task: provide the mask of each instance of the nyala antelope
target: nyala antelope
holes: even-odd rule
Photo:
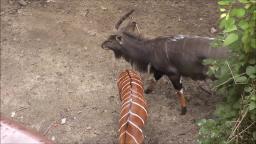
[[[170,35],[168,36],[162,36],[151,39],[146,38],[140,35],[135,32],[136,28],[136,22],[130,21],[125,27],[120,27],[123,21],[132,14],[135,10],[132,10],[127,13],[119,20],[115,26],[117,33],[110,35],[108,39],[103,42],[101,46],[103,49],[112,50],[116,58],[123,58],[132,65],[136,67],[138,71],[143,72],[147,72],[149,66],[150,72],[154,75],[155,83],[165,74],[170,80],[172,84],[177,91],[176,93],[179,97],[181,108],[181,115],[184,115],[187,111],[185,98],[183,94],[183,88],[181,80],[181,77],[188,77],[194,80],[204,80],[208,78],[213,79],[206,74],[209,66],[203,65],[203,60],[209,58],[213,59],[220,58],[224,58],[228,56],[228,50],[225,48],[212,48],[211,43],[214,39],[212,38],[196,36],[177,35],[175,36]],[[150,85],[145,91],[145,93],[149,93],[153,90],[153,85]]]

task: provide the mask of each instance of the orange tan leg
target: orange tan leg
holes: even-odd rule
[[[185,115],[187,111],[186,100],[184,96],[183,91],[182,80],[180,75],[170,75],[169,78],[171,81],[175,89],[177,90],[176,94],[178,97],[181,109],[181,115]]]
[[[181,91],[176,92],[177,96],[178,96],[181,109],[181,115],[182,115],[186,114],[187,110],[186,101],[185,97],[183,93],[183,89],[179,90]]]

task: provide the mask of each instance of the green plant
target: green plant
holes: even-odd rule
[[[252,144],[256,143],[256,68],[256,0],[222,0],[218,2],[221,11],[219,27],[223,30],[223,35],[219,37],[217,45],[221,43],[224,46],[229,48],[231,52],[230,58],[226,60],[209,60],[205,61],[205,64],[212,64],[208,73],[214,75],[218,80],[214,81],[214,87],[220,95],[224,96],[224,101],[217,106],[215,114],[219,118],[215,120],[210,119],[208,120],[202,120],[197,124],[200,126],[198,143],[205,144],[224,144],[229,143],[244,144]]]

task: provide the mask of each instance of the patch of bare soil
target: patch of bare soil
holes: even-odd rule
[[[100,49],[100,43],[112,33],[114,24],[122,14],[131,9],[137,10],[134,16],[145,36],[154,36],[180,34],[185,34],[205,36],[215,36],[210,33],[211,26],[215,28],[218,16],[216,0],[114,0],[49,0],[45,1],[35,0],[25,1],[27,4],[19,4],[17,0],[1,0],[1,114],[10,117],[12,112],[16,112],[13,118],[31,128],[43,133],[50,139],[55,139],[56,143],[77,143],[104,144],[117,143],[118,137],[118,124],[120,104],[116,83],[116,78],[121,70],[131,67],[127,63],[121,60],[117,61],[113,58],[113,53]],[[158,84],[153,94],[146,95],[149,105],[149,118],[144,130],[145,136],[145,143],[152,144],[195,144],[198,130],[195,122],[210,115],[214,109],[215,104],[219,98],[214,95],[209,95],[200,89],[195,81],[185,80],[184,84],[186,88],[185,94],[191,96],[188,113],[184,116],[180,116],[179,106],[174,89],[168,80],[163,78]],[[62,119],[66,120],[60,125]]]

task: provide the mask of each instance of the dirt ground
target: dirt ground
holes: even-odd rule
[[[118,124],[120,104],[116,83],[116,79],[120,71],[131,66],[122,60],[115,61],[112,52],[101,49],[100,44],[109,34],[113,33],[113,26],[120,16],[129,10],[134,8],[136,12],[133,16],[138,23],[142,32],[148,37],[175,34],[185,34],[205,36],[215,36],[209,30],[217,25],[218,14],[216,0],[64,0],[31,0],[22,6],[15,0],[1,0],[1,114],[14,119],[29,127],[46,135],[49,139],[53,139],[57,143],[109,144],[118,142]],[[184,116],[179,115],[179,106],[174,89],[166,78],[162,78],[159,82],[155,91],[151,94],[145,95],[149,105],[149,118],[144,129],[146,144],[192,144],[196,143],[198,128],[195,123],[202,118],[210,116],[214,109],[215,103],[220,100],[218,96],[208,94],[198,87],[197,83],[188,79],[184,80],[185,94],[191,97],[188,107],[188,113]],[[67,120],[64,124],[60,124],[62,118]]]

